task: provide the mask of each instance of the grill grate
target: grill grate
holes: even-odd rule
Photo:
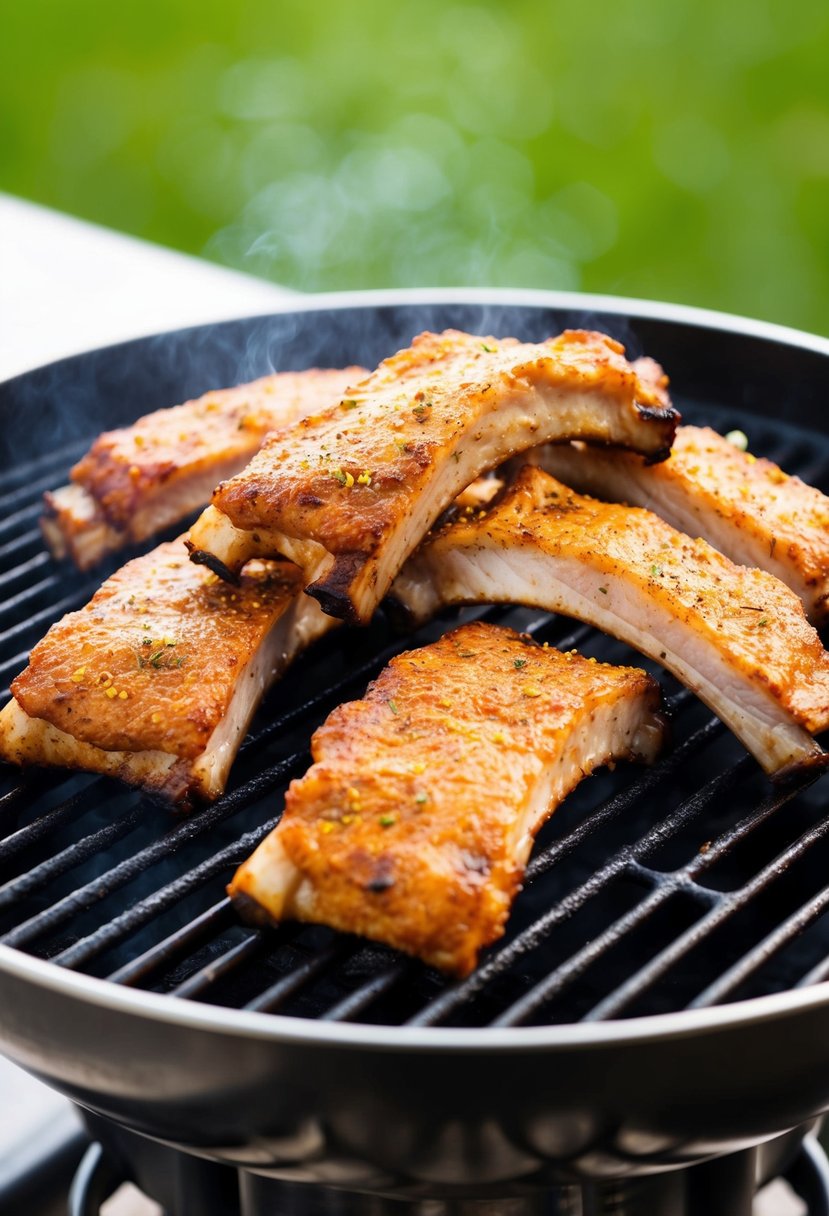
[[[233,870],[278,820],[282,790],[308,764],[308,736],[335,704],[358,694],[394,653],[437,636],[450,617],[409,638],[396,638],[382,622],[350,637],[347,649],[335,635],[299,661],[290,679],[270,695],[240,753],[227,795],[183,820],[106,778],[0,769],[0,941],[72,969],[120,983],[231,1007],[336,1021],[497,1026],[598,1020],[709,1005],[820,981],[829,975],[829,823],[823,815],[823,785],[811,778],[781,790],[772,789],[726,729],[669,677],[659,675],[674,719],[675,747],[651,770],[624,768],[595,776],[576,791],[541,833],[506,935],[468,979],[453,983],[383,947],[307,925],[262,930],[240,924],[223,890]],[[60,484],[84,443],[15,467],[0,480],[0,582],[6,595],[0,610],[0,687],[24,665],[28,650],[54,620],[85,603],[103,575],[83,576],[55,566],[44,551],[37,525],[42,490]],[[726,429],[739,426],[751,433],[752,447],[816,484],[829,485],[829,442],[790,427],[709,409],[702,415],[685,405],[684,415]],[[572,645],[608,661],[643,663],[622,645],[574,622],[525,611],[498,609],[482,613],[566,649]]]

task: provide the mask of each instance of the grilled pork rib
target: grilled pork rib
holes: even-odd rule
[[[352,381],[366,376],[363,368],[351,367],[344,369],[277,373],[238,387],[211,392],[198,399],[149,414],[131,426],[102,434],[71,472],[72,484],[46,494],[42,531],[53,554],[60,558],[69,556],[80,569],[90,569],[107,554],[132,543],[147,539],[205,504],[218,481],[241,470],[270,432],[333,404]]]
[[[303,778],[290,784],[283,820],[236,873],[229,891],[245,915],[268,921],[308,920],[383,941],[458,976],[472,971],[481,948],[501,936],[537,831],[571,789],[597,766],[619,758],[653,761],[664,738],[658,685],[642,671],[605,665],[536,645],[511,630],[476,622],[448,634],[432,645],[396,657],[369,688],[363,700],[339,706],[312,738],[313,765]]]
[[[428,538],[395,582],[392,595],[416,619],[427,618],[445,604],[509,602],[544,608],[581,619],[624,641],[665,666],[724,721],[771,776],[781,776],[795,768],[826,763],[827,756],[810,735],[829,727],[829,658],[794,592],[769,573],[735,565],[703,540],[687,538],[650,511],[605,503],[576,494],[537,467],[525,467],[500,501],[490,510],[451,523]]]
[[[250,557],[283,555],[302,567],[309,593],[317,597],[327,612],[354,622],[367,622],[410,552],[449,503],[481,473],[537,443],[574,437],[630,446],[656,460],[667,456],[678,416],[667,401],[664,375],[650,359],[628,364],[622,346],[604,335],[572,330],[538,345],[449,332],[422,335],[355,387],[337,407],[270,437],[245,471],[217,488],[211,505],[189,533],[193,557],[232,577]]]
[[[85,608],[61,619],[32,651],[28,668],[12,682],[13,699],[0,714],[0,757],[19,764],[37,763],[111,774],[173,802],[216,798],[222,791],[246,729],[264,693],[300,650],[333,625],[312,599],[302,595],[300,573],[288,563],[254,563],[235,589],[189,562],[180,539],[129,562],[102,585]]]
[[[577,491],[650,509],[688,535],[700,535],[736,563],[760,567],[777,576],[800,596],[809,619],[818,627],[829,619],[829,497],[795,477],[788,476],[772,461],[754,458],[709,428],[679,427],[669,459],[649,468],[640,458],[625,451],[600,450],[580,443],[544,446],[531,454],[533,461]]]

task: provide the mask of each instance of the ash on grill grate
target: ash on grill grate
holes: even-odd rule
[[[394,652],[436,637],[456,615],[447,616],[411,638],[396,637],[384,622],[350,635],[348,648],[333,634],[298,662],[289,681],[274,690],[259,713],[222,800],[183,819],[104,778],[41,772],[0,771],[0,941],[67,967],[179,997],[301,1017],[397,1024],[516,1025],[623,1017],[737,999],[825,978],[829,953],[829,824],[824,823],[824,783],[774,791],[724,727],[669,677],[659,675],[674,716],[674,747],[654,769],[601,772],[577,789],[541,833],[506,935],[468,979],[456,984],[384,948],[313,926],[286,925],[270,932],[240,924],[223,892],[227,879],[278,817],[284,788],[308,764],[308,736],[336,703],[358,695]],[[44,551],[37,526],[42,489],[60,484],[84,444],[15,469],[0,480],[0,579],[6,594],[0,613],[0,686],[6,686],[51,622],[85,602],[111,567],[84,577],[54,564]],[[753,450],[829,489],[829,441],[728,411],[696,411],[684,404],[685,417],[750,433]],[[575,646],[604,660],[642,664],[626,647],[579,624],[524,611],[498,609],[483,614],[558,645]]]

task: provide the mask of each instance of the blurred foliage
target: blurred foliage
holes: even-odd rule
[[[0,187],[84,217],[304,289],[423,285],[504,285],[601,291],[701,304],[829,332],[829,7],[824,0],[701,0],[630,0],[587,6],[530,0],[509,3],[355,0],[348,4],[255,0],[122,0],[29,0],[4,6],[0,84]]]

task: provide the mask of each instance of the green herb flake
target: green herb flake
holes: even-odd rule
[[[378,824],[384,828],[388,828],[392,826],[396,823],[396,817],[391,814],[383,814],[378,817]]]
[[[421,790],[416,794],[415,798],[415,802],[420,805],[425,804],[428,800],[428,794],[425,790]]]
[[[527,663],[527,659],[516,658],[514,661],[514,667],[517,669],[523,668]]]
[[[650,572],[654,577],[661,576],[663,572],[663,568],[657,564],[651,565]]]
[[[397,715],[399,712],[399,708],[394,700],[389,700],[388,703],[389,708],[394,715]]]
[[[767,617],[761,617],[757,623],[758,627],[766,627],[769,623]]]
[[[481,342],[481,349],[487,353],[497,353],[497,348],[489,346],[488,344]]]
[[[342,408],[350,410],[357,408],[358,402],[354,399],[345,399],[341,402]]]

